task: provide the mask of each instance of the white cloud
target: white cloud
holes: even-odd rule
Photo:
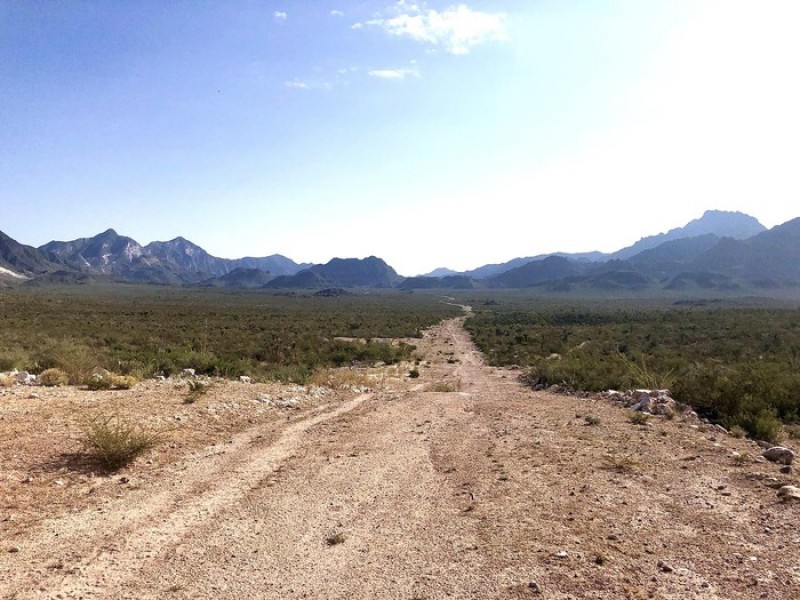
[[[276,11],[273,13],[273,17],[276,22],[281,22],[285,21],[288,17],[287,13],[282,11]]]
[[[419,77],[420,75],[418,69],[414,68],[403,68],[399,69],[391,69],[371,70],[367,73],[370,77],[393,80],[401,80],[410,77]]]
[[[340,10],[334,9],[335,10],[331,10],[329,14],[332,16],[341,17],[342,17],[346,14],[344,12]]]
[[[441,11],[428,8],[426,4],[410,4],[402,0],[393,7],[394,16],[387,18],[381,18],[354,24],[352,29],[361,29],[367,26],[380,28],[391,35],[399,37],[409,37],[421,43],[442,47],[448,52],[455,55],[467,54],[474,46],[493,41],[502,41],[508,38],[505,26],[506,14],[475,11],[464,4],[453,5]]]
[[[310,86],[307,83],[300,80],[296,79],[284,82],[285,87],[296,89],[309,89]]]

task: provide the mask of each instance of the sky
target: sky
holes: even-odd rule
[[[769,228],[800,216],[800,81],[800,3],[795,0],[539,0],[481,1],[119,0],[0,0],[0,230],[28,246],[92,236],[110,228],[143,244],[183,236],[220,258],[282,254],[296,261],[322,263],[334,257],[380,256],[404,276],[425,273],[441,266],[459,270],[550,252],[616,251],[644,237],[686,224],[711,209],[746,212]]]

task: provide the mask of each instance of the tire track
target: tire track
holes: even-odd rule
[[[208,448],[186,460],[185,470],[180,471],[181,479],[172,482],[172,488],[155,493],[151,490],[140,489],[101,512],[91,509],[46,523],[42,532],[25,550],[25,556],[35,556],[40,563],[38,569],[29,564],[23,569],[8,565],[9,576],[3,584],[4,597],[25,598],[105,598],[104,589],[134,577],[143,564],[164,548],[177,542],[190,530],[213,518],[264,481],[301,445],[304,432],[315,426],[353,410],[374,395],[363,394],[332,409],[286,425],[274,442],[265,447],[254,446],[261,432],[252,430],[238,437],[221,452],[209,455]],[[25,559],[18,553],[8,563]]]

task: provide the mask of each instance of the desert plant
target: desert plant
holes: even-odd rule
[[[139,424],[128,421],[116,415],[110,416],[99,416],[86,422],[83,427],[84,433],[83,443],[89,455],[106,468],[110,470],[116,470],[130,463],[143,453],[151,449],[162,441],[162,434],[147,430]]]
[[[600,425],[601,421],[599,417],[592,415],[588,415],[584,417],[585,424],[588,426],[596,426]]]
[[[129,375],[121,375],[111,374],[111,384],[112,388],[116,389],[125,390],[130,389],[136,385],[137,381],[136,377]]]
[[[69,378],[66,372],[58,368],[51,368],[43,371],[38,377],[40,384],[44,386],[51,387],[67,385],[69,382]]]
[[[442,381],[436,382],[429,387],[428,391],[443,393],[456,392],[461,390],[461,380],[448,380],[446,381]]]
[[[201,397],[207,393],[211,387],[209,383],[199,380],[187,380],[188,390],[187,394],[184,398],[184,404],[191,404],[197,401]]]
[[[86,381],[87,389],[93,391],[106,390],[111,389],[112,385],[111,377],[99,374],[94,374]]]
[[[628,418],[629,422],[636,425],[644,425],[649,421],[650,415],[646,413],[642,412],[635,411],[630,414]]]
[[[14,377],[4,374],[0,374],[0,387],[10,387],[14,385],[16,381]]]
[[[735,425],[730,428],[730,433],[733,437],[741,439],[746,437],[747,433],[745,429],[738,425]]]
[[[339,532],[330,534],[326,538],[326,545],[331,546],[342,544],[346,539],[343,533]]]
[[[618,472],[627,472],[632,471],[638,468],[640,463],[635,457],[625,454],[608,454],[603,457],[603,466],[604,468]]]
[[[641,386],[651,389],[670,389],[675,381],[673,376],[674,368],[663,372],[659,372],[654,370],[646,364],[645,360],[642,356],[640,363],[638,364],[628,359],[624,353],[620,352],[617,354],[625,366],[631,380],[636,387]]]

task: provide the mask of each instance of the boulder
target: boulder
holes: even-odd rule
[[[800,500],[800,488],[792,485],[783,485],[777,492],[777,496],[785,502],[796,500]]]
[[[791,465],[795,454],[791,449],[780,446],[773,446],[763,452],[762,456],[770,461],[786,465]]]

